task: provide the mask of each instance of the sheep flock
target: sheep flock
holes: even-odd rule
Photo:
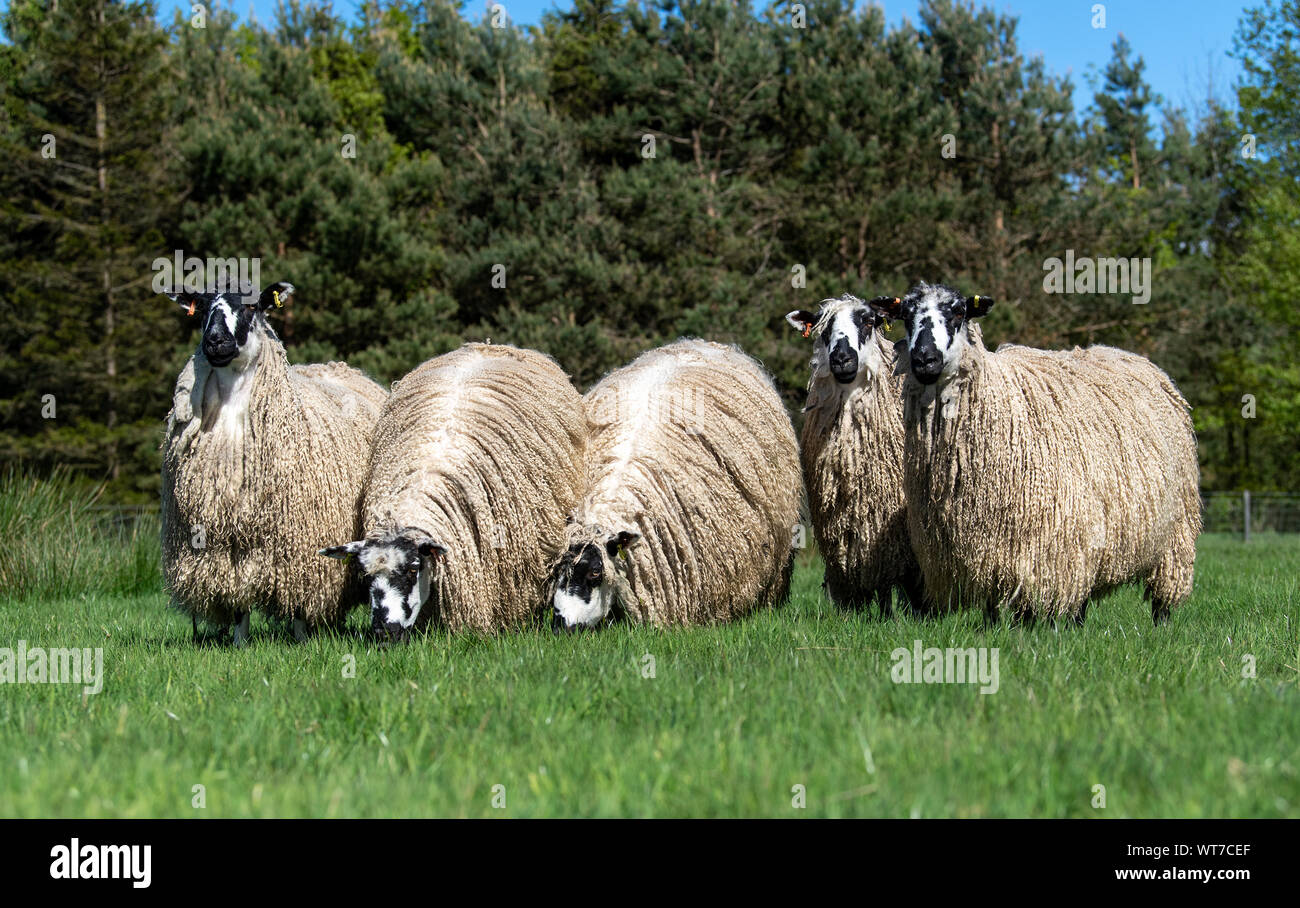
[[[293,365],[269,321],[295,292],[283,281],[256,295],[219,291],[171,296],[200,327],[198,346],[178,377],[162,447],[163,576],[174,607],[201,623],[246,644],[253,610],[291,627],[300,640],[321,628],[340,630],[354,606],[368,607],[370,633],[389,644],[429,629],[490,634],[537,625],[568,633],[622,624],[713,625],[784,604],[795,558],[812,537],[825,565],[823,588],[832,607],[932,615],[972,608],[995,620],[1084,620],[1090,603],[1118,586],[1140,583],[1157,626],[1189,597],[1201,518],[1196,440],[1187,403],[1162,369],[1140,355],[1105,346],[1048,351],[1011,344],[985,348],[980,323],[995,301],[935,282],[866,301],[850,294],[784,315],[812,356],[800,434],[764,365],[736,347],[690,337],[648,350],[581,393],[550,355],[505,344],[470,343],[426,361],[386,389],[343,362]]]

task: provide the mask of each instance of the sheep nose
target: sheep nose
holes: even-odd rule
[[[239,349],[232,338],[219,341],[204,340],[203,350],[208,359],[220,362],[232,359]]]
[[[912,372],[919,381],[924,384],[932,384],[937,381],[942,369],[942,358],[935,349],[915,353],[911,358]]]
[[[372,620],[372,629],[376,638],[382,642],[401,642],[406,638],[407,629],[398,622],[387,622],[375,616]]]
[[[836,344],[829,357],[829,364],[832,374],[840,381],[850,380],[856,375],[858,362],[856,353],[850,348],[846,340],[842,339]]]
[[[941,358],[936,350],[930,349],[913,354],[912,361],[913,367],[919,371],[932,372],[937,370],[941,364]]]

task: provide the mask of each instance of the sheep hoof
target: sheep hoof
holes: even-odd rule
[[[239,620],[234,627],[233,644],[236,648],[242,648],[248,645],[251,614],[246,612]]]
[[[301,619],[295,618],[292,623],[292,628],[295,639],[299,642],[304,642],[309,638],[309,633],[307,625],[305,621]]]

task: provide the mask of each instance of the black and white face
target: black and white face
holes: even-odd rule
[[[632,544],[641,537],[635,532],[625,531],[610,536],[602,546],[591,542],[572,545],[564,554],[555,568],[552,627],[554,631],[572,631],[599,625],[607,619],[613,610],[615,596],[611,573],[614,569],[614,559],[618,557],[622,548]]]
[[[921,283],[913,287],[902,299],[882,297],[871,301],[871,306],[886,315],[901,318],[906,328],[910,371],[919,382],[926,385],[949,379],[957,373],[963,352],[968,343],[967,333],[964,329],[968,320],[985,315],[993,307],[993,298],[985,296],[965,297],[949,286]]]
[[[320,550],[319,554],[344,560],[355,558],[367,582],[371,612],[371,625],[376,638],[385,641],[398,642],[404,640],[416,626],[422,614],[426,614],[425,606],[429,598],[435,561],[446,553],[446,547],[425,536],[400,533],[377,539],[361,540]]]
[[[876,374],[883,365],[872,334],[883,324],[883,317],[873,311],[865,302],[850,295],[823,301],[817,315],[799,309],[786,315],[786,320],[806,337],[815,333],[813,367],[817,377],[832,376],[841,384],[852,384],[862,373]]]
[[[198,293],[185,292],[171,296],[190,315],[200,317],[202,324],[199,351],[213,368],[241,372],[255,364],[260,353],[264,334],[275,335],[263,316],[267,310],[283,304],[294,291],[293,285],[280,281],[261,293],[257,300],[229,291]]]

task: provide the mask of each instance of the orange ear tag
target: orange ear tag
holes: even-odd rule
[[[806,323],[802,333],[802,338],[807,338],[810,336],[811,328],[811,324]]]
[[[192,299],[187,310],[187,316],[193,316],[195,312],[196,304],[197,303]]]

